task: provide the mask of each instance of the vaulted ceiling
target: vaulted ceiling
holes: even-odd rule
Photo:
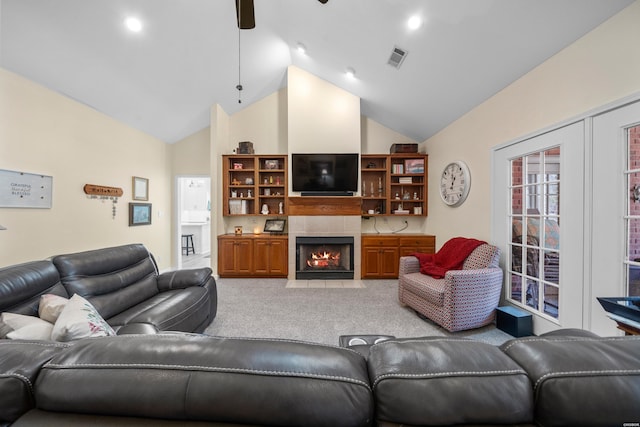
[[[295,65],[360,97],[362,114],[418,141],[425,140],[630,4],[633,0],[330,0],[324,4],[316,0],[255,0],[255,29],[238,31],[233,0],[0,0],[0,66],[48,87],[167,142],[172,143],[208,126],[210,105],[219,104],[230,115],[285,86],[287,66]],[[395,45],[409,52],[399,70],[386,64]],[[127,16],[135,16],[142,21],[142,30],[134,34],[123,25]],[[417,14],[423,23],[415,30],[407,28],[407,20]],[[344,76],[347,68],[355,70],[355,79]],[[296,51],[298,43],[306,46],[306,55]],[[239,78],[243,86],[240,96],[236,88]]]

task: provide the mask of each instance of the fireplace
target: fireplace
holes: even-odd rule
[[[317,236],[312,237],[296,237],[296,279],[354,279],[354,238],[346,236],[335,237]]]

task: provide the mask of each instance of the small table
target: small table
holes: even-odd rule
[[[617,323],[617,328],[625,332],[625,335],[640,335],[640,323],[618,315],[610,313],[606,315]]]

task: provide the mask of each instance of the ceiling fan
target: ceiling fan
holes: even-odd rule
[[[239,29],[251,29],[255,28],[254,0],[235,0],[236,8],[237,20],[237,24]],[[326,4],[328,0],[318,0],[321,4]]]

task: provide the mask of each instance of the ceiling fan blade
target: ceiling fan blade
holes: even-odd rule
[[[243,29],[250,29],[255,28],[254,1],[252,0],[235,0],[236,6],[238,28]]]

